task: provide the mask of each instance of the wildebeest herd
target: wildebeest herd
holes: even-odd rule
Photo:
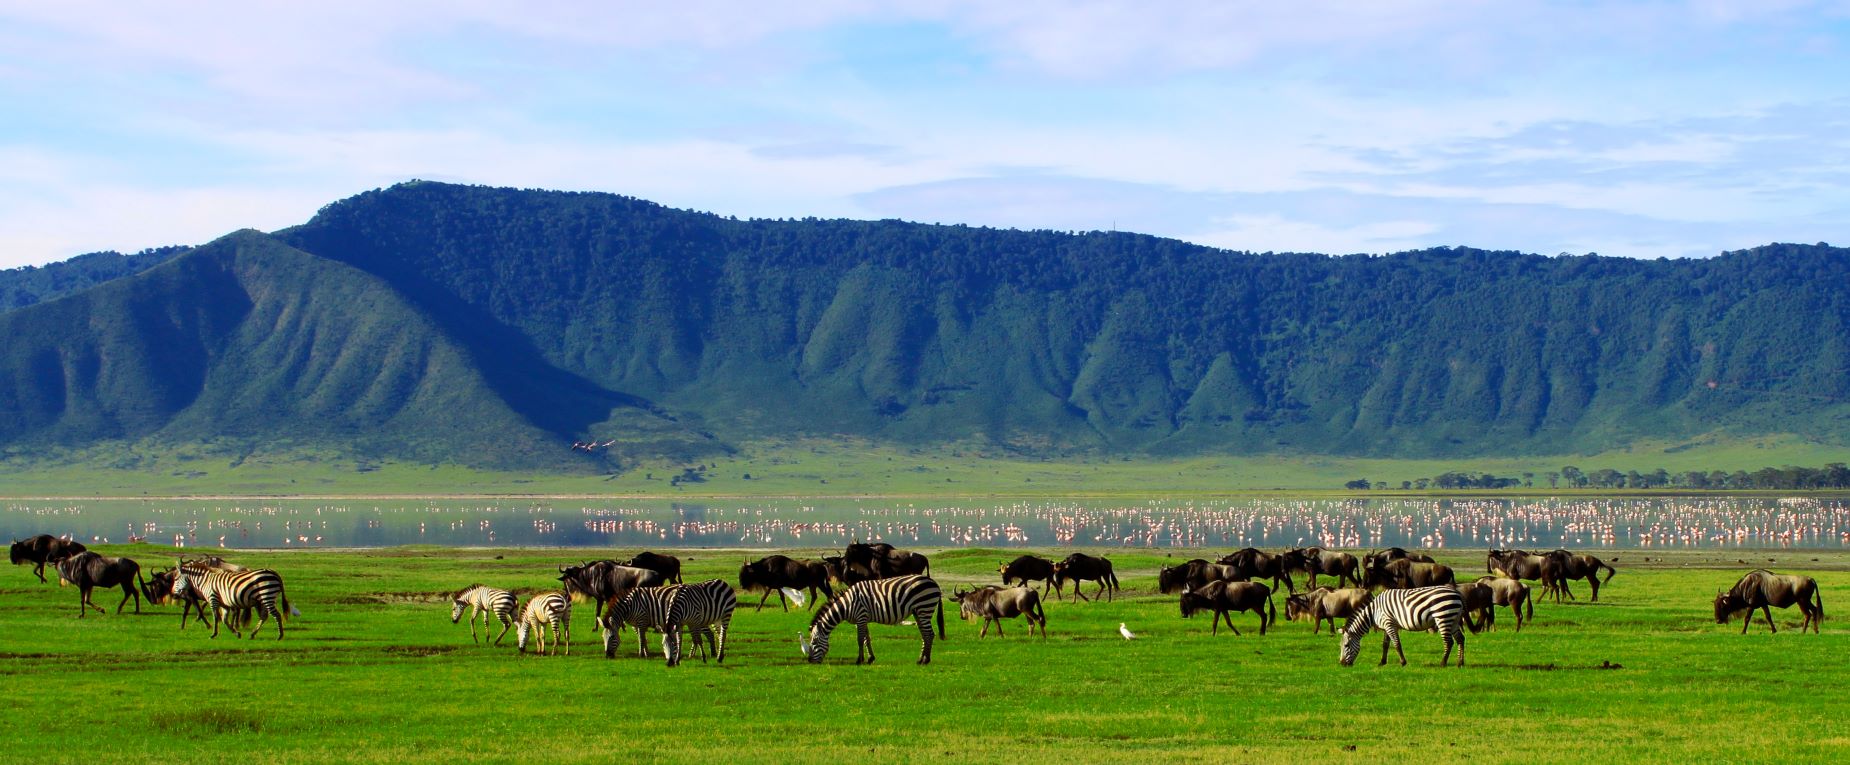
[[[645,551],[625,561],[603,560],[558,567],[559,589],[528,594],[524,609],[516,592],[473,583],[451,596],[453,624],[469,611],[471,640],[499,645],[512,628],[521,653],[532,643],[545,655],[549,630],[553,652],[570,652],[573,601],[591,602],[606,657],[615,657],[622,629],[635,629],[638,655],[649,656],[648,632],[658,632],[668,666],[681,662],[683,638],[691,638],[702,659],[722,662],[739,591],[759,594],[758,611],[776,594],[782,607],[814,608],[809,628],[798,637],[803,656],[813,664],[825,659],[834,628],[851,621],[857,628],[857,663],[874,661],[868,624],[916,624],[923,643],[918,662],[929,663],[934,639],[944,639],[944,597],[925,555],[884,544],[854,542],[839,555],[812,560],[776,555],[741,562],[737,588],[720,579],[684,584],[677,557]],[[1382,664],[1405,630],[1438,632],[1445,642],[1444,665],[1456,647],[1462,667],[1465,635],[1495,628],[1497,608],[1508,608],[1518,631],[1533,619],[1536,599],[1575,599],[1570,583],[1584,578],[1594,599],[1617,570],[1595,556],[1567,551],[1488,550],[1484,576],[1461,582],[1452,568],[1421,553],[1393,547],[1361,555],[1312,547],[1269,552],[1248,547],[1212,561],[1197,558],[1159,570],[1158,592],[1178,596],[1182,618],[1211,613],[1210,635],[1224,622],[1237,635],[1233,612],[1256,614],[1260,636],[1277,625],[1276,592],[1285,591],[1286,620],[1308,622],[1319,635],[1326,620],[1340,643],[1339,662],[1352,665],[1368,631],[1383,630]],[[32,563],[42,582],[46,565],[79,591],[79,618],[92,609],[108,613],[90,599],[95,589],[122,589],[118,615],[129,601],[182,605],[181,628],[191,619],[205,623],[208,609],[214,638],[223,624],[238,634],[255,619],[252,638],[274,618],[278,640],[284,636],[284,619],[301,615],[287,599],[280,574],[212,557],[181,559],[174,568],[149,572],[145,580],[135,560],[102,556],[73,541],[44,535],[12,543],[13,564]],[[1114,599],[1121,586],[1108,558],[1075,552],[1058,561],[1026,554],[998,566],[1001,584],[954,589],[950,596],[964,620],[981,621],[979,638],[1017,617],[1045,640],[1049,624],[1044,599],[1063,600],[1071,583],[1074,600]],[[1805,627],[1817,633],[1823,617],[1822,595],[1814,578],[1755,570],[1715,597],[1712,609],[1718,624],[1743,614],[1743,634],[1758,610],[1775,632],[1770,608],[1799,606]],[[487,629],[502,625],[493,639],[474,634],[478,618]],[[1306,588],[1300,593],[1294,576],[1303,574]],[[1319,577],[1334,577],[1334,587],[1319,584]],[[1089,583],[1097,587],[1089,598],[1081,589]]]

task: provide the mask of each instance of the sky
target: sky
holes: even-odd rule
[[[483,0],[153,2],[0,0],[0,268],[47,263],[90,251],[202,243],[239,228],[274,230],[306,221],[325,203],[413,178],[512,187],[607,191],[737,217],[885,218],[1031,229],[1137,231],[1238,250],[1374,254],[1449,245],[1537,252],[1695,258],[1776,241],[1850,245],[1850,1],[1477,2],[1472,0],[1063,2],[1032,1],[570,2]]]

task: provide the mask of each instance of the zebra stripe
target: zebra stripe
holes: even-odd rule
[[[944,636],[942,597],[941,589],[933,579],[920,574],[900,577],[859,582],[817,610],[803,645],[808,661],[819,664],[828,653],[830,633],[841,623],[852,620],[857,626],[857,664],[874,662],[874,656],[868,631],[868,623],[898,624],[908,617],[914,619],[924,643],[918,664],[929,664],[934,637],[930,621],[935,610],[938,623],[937,635]]]
[[[619,639],[618,630],[625,625],[636,627],[639,656],[647,657],[647,635],[649,628],[662,631],[666,640],[670,601],[674,592],[686,585],[670,585],[663,587],[642,587],[634,588],[610,600],[601,622],[606,658],[614,658]]]
[[[235,635],[242,637],[235,612],[241,609],[254,610],[261,618],[250,637],[254,638],[273,615],[277,619],[279,641],[284,635],[284,614],[299,616],[299,611],[289,604],[280,575],[269,569],[230,571],[209,568],[184,561],[175,571],[173,595],[184,599],[192,591],[214,609],[212,638],[218,637],[220,622],[228,623]]]
[[[700,637],[704,635],[718,662],[723,664],[725,653],[725,642],[730,620],[737,605],[736,592],[727,582],[715,579],[695,584],[678,586],[669,597],[667,619],[663,630],[666,640],[667,666],[677,666],[681,658],[681,633],[684,629],[694,634],[697,648]],[[705,656],[703,648],[702,659],[704,664]]]
[[[570,624],[571,602],[563,593],[554,591],[537,594],[528,602],[517,628],[517,649],[525,653],[530,631],[535,636],[541,656],[546,653],[545,627],[551,625],[554,641],[554,653],[562,645],[566,656],[570,651]]]
[[[1464,602],[1460,593],[1450,585],[1422,588],[1384,591],[1374,597],[1368,605],[1351,617],[1343,629],[1340,662],[1343,666],[1352,666],[1359,653],[1362,638],[1373,629],[1380,628],[1384,633],[1381,664],[1385,666],[1390,643],[1399,655],[1402,667],[1408,664],[1399,638],[1400,630],[1437,631],[1447,647],[1441,666],[1448,664],[1455,643],[1460,660],[1460,667],[1464,666],[1465,635],[1463,629]]]
[[[517,598],[511,592],[476,584],[453,599],[452,624],[457,623],[465,610],[469,610],[472,641],[479,643],[474,632],[478,615],[484,627],[484,633],[493,626],[490,618],[498,618],[504,627],[493,643],[498,646],[517,618]]]

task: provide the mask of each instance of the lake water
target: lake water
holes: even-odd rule
[[[1296,500],[1285,498],[1206,500],[741,500],[696,502],[569,500],[8,501],[0,511],[0,537],[17,538],[45,532],[95,542],[147,541],[151,543],[234,548],[363,547],[426,544],[463,547],[733,547],[830,548],[857,539],[927,547],[1279,547],[1317,544],[1327,547],[1560,547],[1652,548],[1779,547],[1833,549],[1850,548],[1850,500],[1839,498],[1537,498]]]

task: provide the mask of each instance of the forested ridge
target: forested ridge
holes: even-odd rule
[[[318,439],[366,439],[370,451],[427,460],[555,467],[578,438],[617,440],[607,454],[569,452],[570,464],[601,468],[635,454],[694,454],[765,436],[842,436],[912,444],[980,443],[1028,453],[1184,454],[1281,452],[1413,457],[1566,453],[1720,433],[1790,433],[1841,443],[1850,409],[1849,250],[1782,243],[1695,261],[1534,255],[1450,247],[1374,257],[1232,252],[1137,234],[1002,230],[883,221],[728,219],[609,194],[527,191],[413,182],[338,201],[301,226],[199,249],[92,288],[0,313],[0,330],[32,337],[94,337],[98,325],[140,325],[185,301],[187,263],[233,247],[245,259],[306,258],[330,276],[289,282],[307,304],[326,309],[315,334],[346,339],[268,351],[306,369],[374,353],[392,391],[446,390],[458,379],[520,438],[465,449],[427,435],[446,430],[360,368],[310,381],[274,373],[233,397],[274,425],[299,416],[282,403],[308,394],[328,403],[324,418],[352,400],[393,401],[373,415],[418,438],[369,433],[367,416],[345,414],[339,432],[310,428]],[[153,352],[145,332],[122,332],[84,347],[30,342],[0,356],[0,443],[76,443],[105,438],[202,438],[234,428],[220,408],[202,410],[196,382],[167,380],[156,370],[101,392],[94,380],[117,359]],[[197,341],[199,380],[230,373],[270,330],[246,324]],[[442,372],[381,349],[382,333],[351,330],[383,301],[401,315],[392,343],[439,342],[456,360]],[[134,402],[135,417],[97,418],[95,409],[138,396],[137,387],[171,391]],[[0,295],[24,293],[11,270],[0,274]]]

